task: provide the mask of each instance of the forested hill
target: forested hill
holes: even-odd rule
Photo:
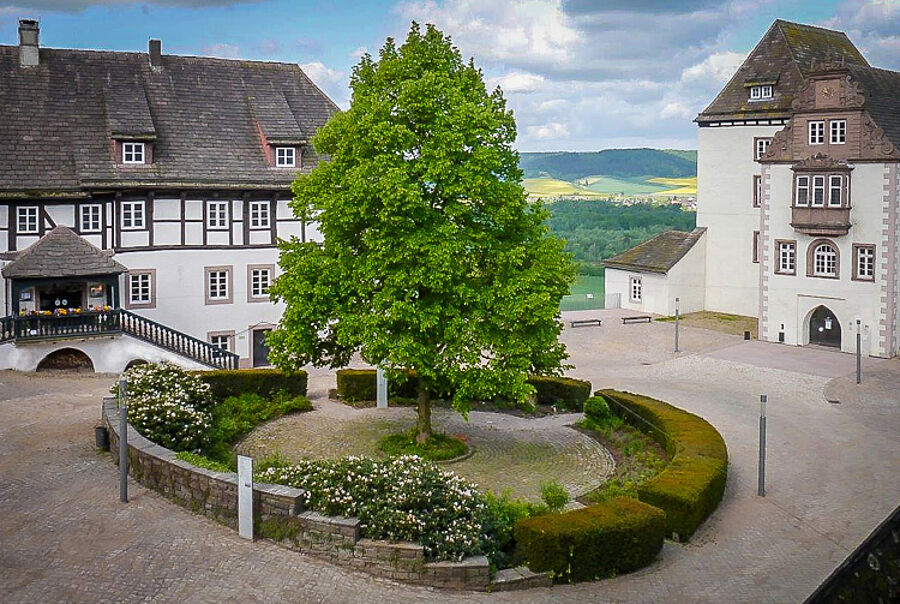
[[[521,153],[520,166],[525,173],[525,178],[550,177],[561,180],[569,181],[590,176],[601,175],[619,178],[627,178],[651,176],[661,178],[682,178],[696,176],[696,150],[660,150],[643,148],[641,149],[610,149],[597,152],[549,152]]]

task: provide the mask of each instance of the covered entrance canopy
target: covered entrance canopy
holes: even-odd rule
[[[65,226],[58,226],[36,242],[15,256],[14,260],[2,269],[2,275],[11,282],[11,314],[18,314],[22,311],[54,311],[58,309],[85,309],[107,305],[115,308],[119,306],[118,276],[127,270],[124,266],[112,259],[112,252],[102,251]]]

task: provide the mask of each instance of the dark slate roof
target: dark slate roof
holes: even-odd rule
[[[864,107],[878,126],[884,130],[887,137],[895,147],[900,148],[900,72],[870,67],[864,67],[850,66],[851,77],[862,85],[866,98]]]
[[[16,258],[2,269],[2,275],[6,278],[28,278],[69,277],[117,274],[127,271],[124,266],[111,258],[112,253],[101,250],[81,237],[69,228],[64,226],[57,226],[23,251],[17,254]]]
[[[790,117],[792,101],[803,85],[807,77],[816,71],[818,66],[829,63],[843,63],[849,66],[869,67],[868,62],[843,32],[780,20],[776,20],[753,50],[735,74],[709,106],[698,115],[695,121],[702,123],[719,120],[781,118]],[[773,100],[749,102],[748,86],[757,83],[774,83]]]
[[[0,46],[0,197],[26,192],[48,194],[102,187],[273,187],[287,188],[295,175],[295,170],[267,166],[261,137],[307,142],[338,108],[295,64],[163,55],[160,67],[151,67],[146,53],[69,50],[41,48],[39,67],[20,68],[17,46]],[[152,166],[123,166],[113,161],[111,140],[114,136],[151,139],[155,136]],[[303,148],[303,172],[313,168],[317,161],[311,145]]]
[[[660,273],[667,273],[699,240],[706,230],[704,227],[696,228],[691,232],[674,231],[665,231],[646,241],[618,255],[608,259],[603,262],[606,267],[610,268]]]

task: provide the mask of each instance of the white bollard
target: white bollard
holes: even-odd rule
[[[237,456],[238,507],[239,535],[244,538],[253,540],[253,458],[239,455]]]
[[[388,408],[388,383],[387,378],[383,369],[379,367],[380,368],[376,368],[376,381],[377,403],[377,408]]]

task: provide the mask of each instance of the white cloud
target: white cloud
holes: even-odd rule
[[[359,46],[349,54],[350,58],[355,60],[359,60],[365,54],[369,53],[368,47],[364,46]]]
[[[558,122],[551,122],[546,124],[538,126],[528,126],[527,131],[528,135],[540,140],[559,139],[569,138],[570,134],[566,125]]]
[[[201,55],[208,56],[232,59],[241,57],[241,48],[238,46],[225,43],[214,43],[201,47]]]
[[[347,73],[342,71],[333,69],[328,67],[320,61],[305,63],[301,63],[300,67],[308,77],[332,99],[335,103],[344,108],[348,107],[349,101],[349,77]]]
[[[681,82],[707,81],[711,80],[717,84],[723,84],[727,82],[740,66],[746,57],[745,53],[726,51],[712,54],[702,61],[683,70],[681,76]]]
[[[823,22],[823,25],[845,30],[852,40],[861,50],[871,64],[890,69],[900,69],[900,3],[896,0],[847,0],[838,7],[835,16]]]
[[[494,78],[488,78],[488,84],[489,88],[493,88],[499,85],[504,93],[530,93],[539,90],[544,82],[544,76],[520,72],[512,72],[505,75]]]

